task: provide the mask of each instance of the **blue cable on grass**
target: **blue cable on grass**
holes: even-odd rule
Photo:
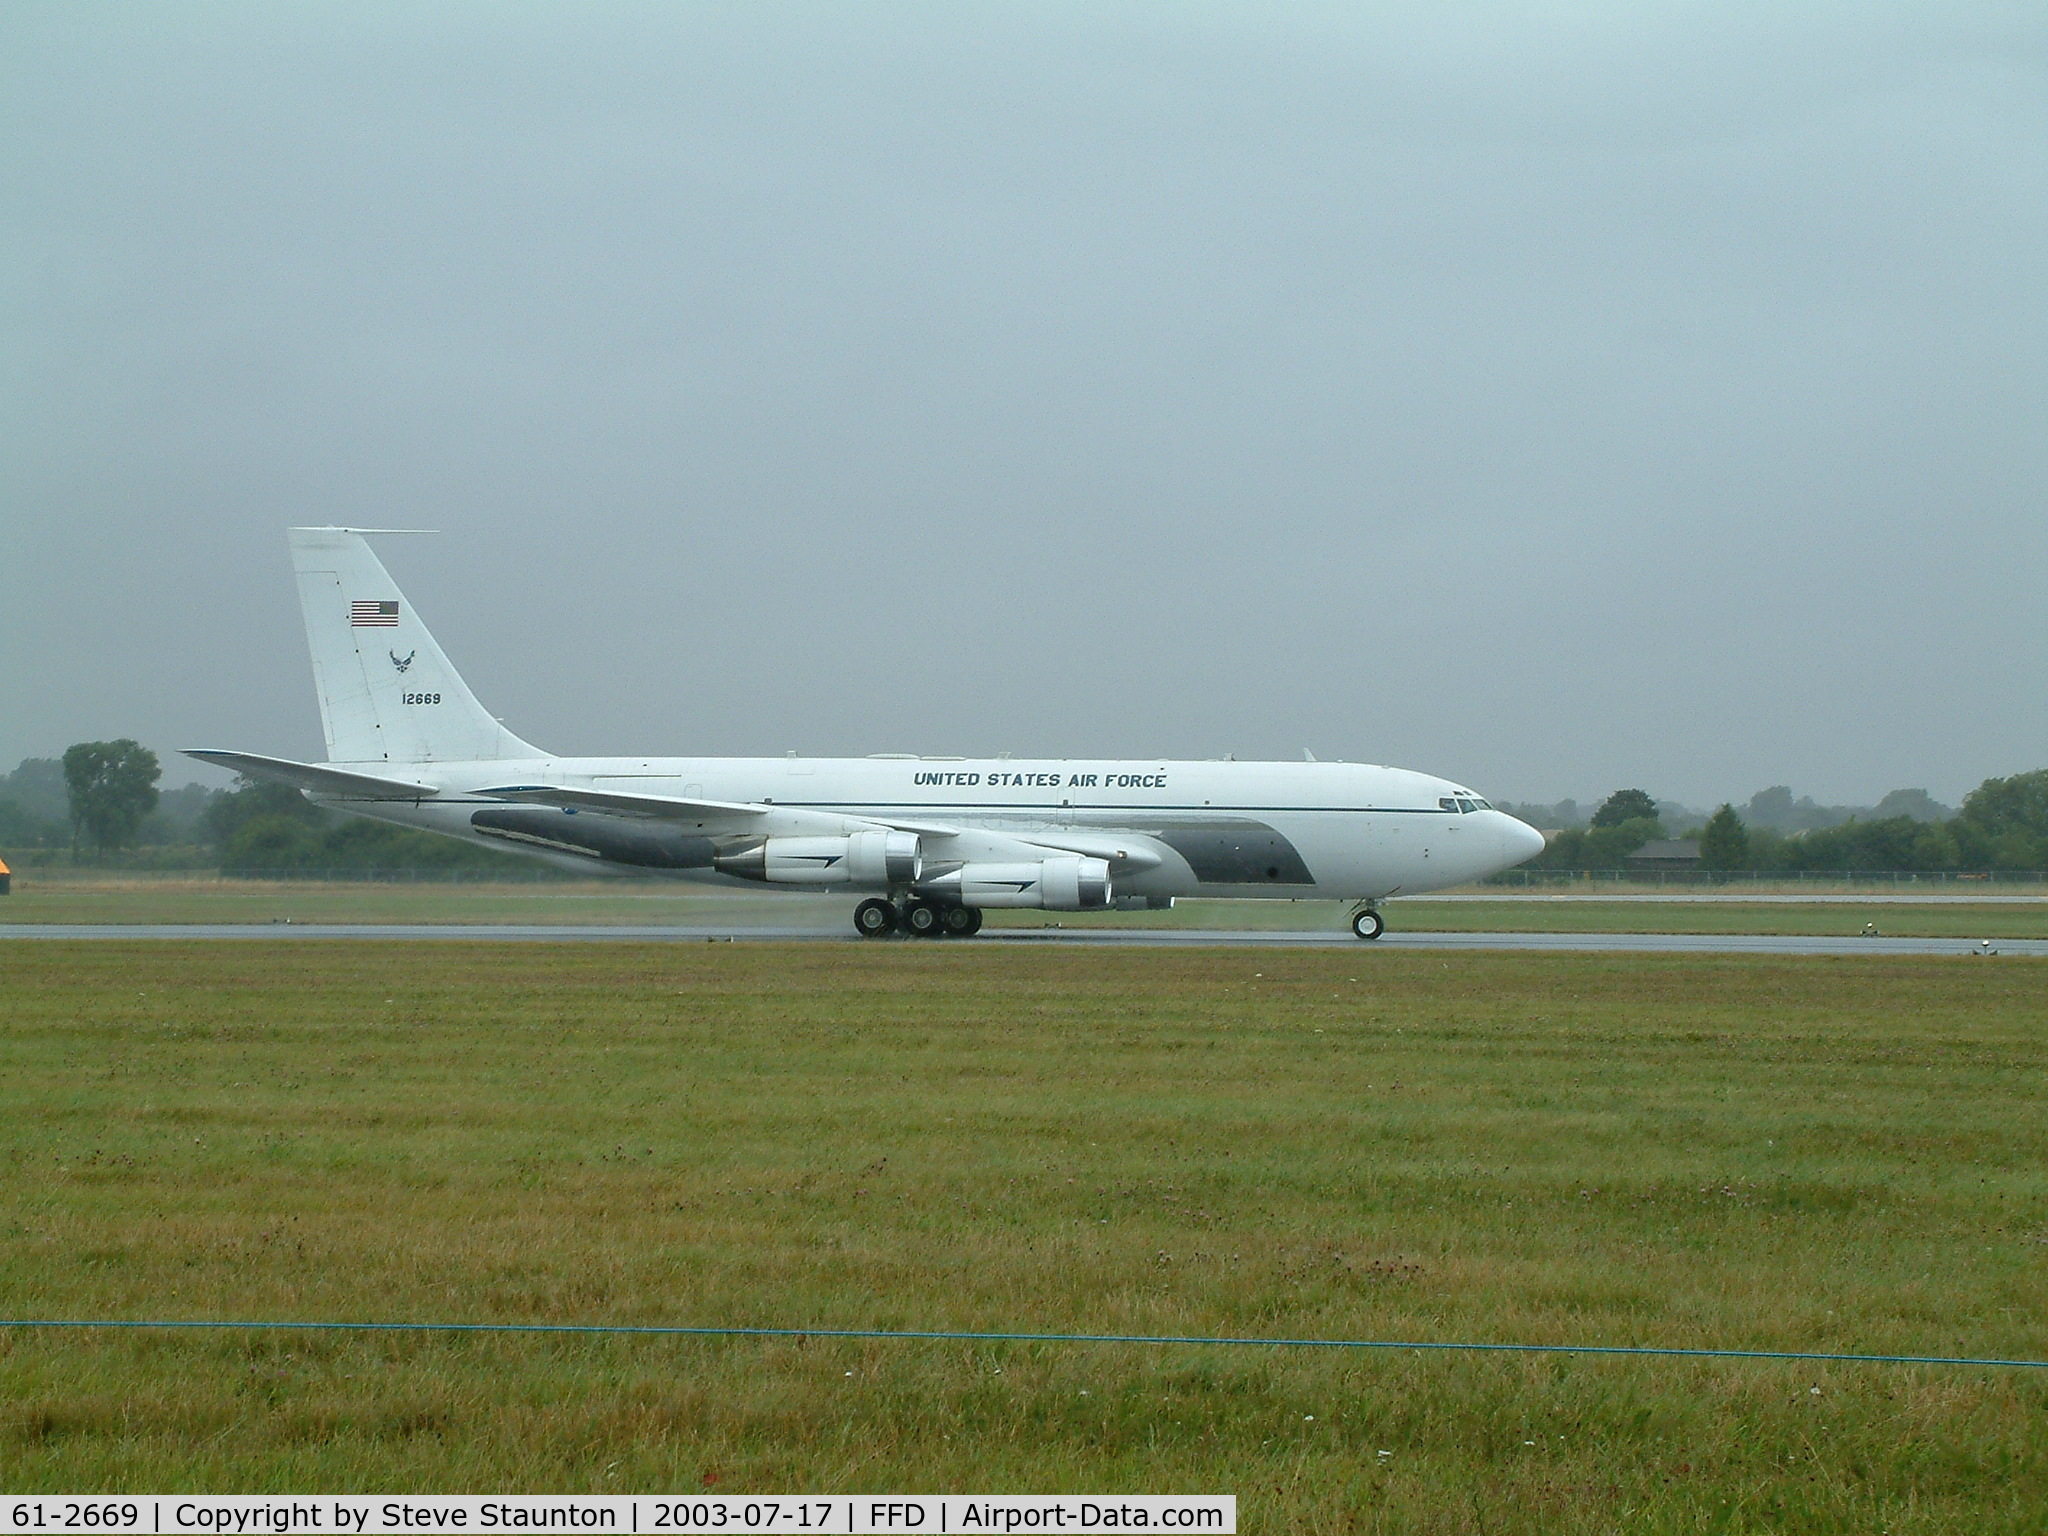
[[[0,1328],[241,1330],[722,1337],[831,1338],[866,1340],[1171,1345],[1666,1357],[2048,1369],[2048,1360],[1667,1347],[1279,1338],[771,1327],[299,1321],[0,1319]]]

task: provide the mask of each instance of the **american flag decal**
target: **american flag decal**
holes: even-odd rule
[[[376,601],[351,601],[350,610],[350,622],[352,627],[397,627],[399,620],[399,604],[396,600]]]

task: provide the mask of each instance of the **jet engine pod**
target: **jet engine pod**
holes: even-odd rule
[[[1032,863],[970,863],[918,884],[918,894],[940,902],[979,908],[1039,908],[1070,911],[1103,909],[1112,903],[1108,864],[1102,859],[1063,856]]]
[[[920,841],[916,834],[878,829],[844,837],[770,837],[726,845],[713,861],[715,869],[727,875],[764,882],[815,885],[846,884],[875,887],[912,884],[921,871]]]
[[[849,877],[852,883],[865,886],[886,887],[913,884],[919,877],[922,867],[920,838],[914,833],[880,829],[856,833],[847,840]]]
[[[1108,862],[1102,859],[1076,856],[1050,859],[1043,863],[1045,897],[1043,904],[1047,909],[1070,911],[1103,909],[1111,906],[1112,896]]]
[[[811,837],[772,837],[725,848],[712,862],[720,873],[756,881],[814,885],[847,883],[851,878],[848,866],[849,847],[847,838]]]

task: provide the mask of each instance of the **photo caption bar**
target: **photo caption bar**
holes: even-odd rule
[[[914,1533],[918,1536],[1001,1533],[1149,1531],[1235,1536],[1236,1496],[1098,1495],[1001,1496],[869,1495],[521,1496],[250,1495],[0,1496],[0,1533],[174,1533],[178,1536],[364,1536],[373,1532],[516,1532],[681,1533]]]

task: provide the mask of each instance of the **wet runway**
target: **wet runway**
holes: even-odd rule
[[[1980,942],[1966,939],[1772,935],[1389,932],[1369,945],[1342,931],[1059,928],[990,929],[973,940],[943,940],[948,949],[969,944],[1011,946],[1076,945],[1151,948],[1215,947],[1377,950],[1476,950],[1567,953],[1744,954],[1804,956],[1963,956],[1983,952]],[[864,941],[837,925],[715,927],[610,925],[278,924],[0,924],[0,939],[99,940],[288,940],[459,941],[504,943],[757,942],[934,943],[910,940]],[[2003,939],[1990,942],[1990,951],[2002,956],[2048,958],[2048,939]]]

